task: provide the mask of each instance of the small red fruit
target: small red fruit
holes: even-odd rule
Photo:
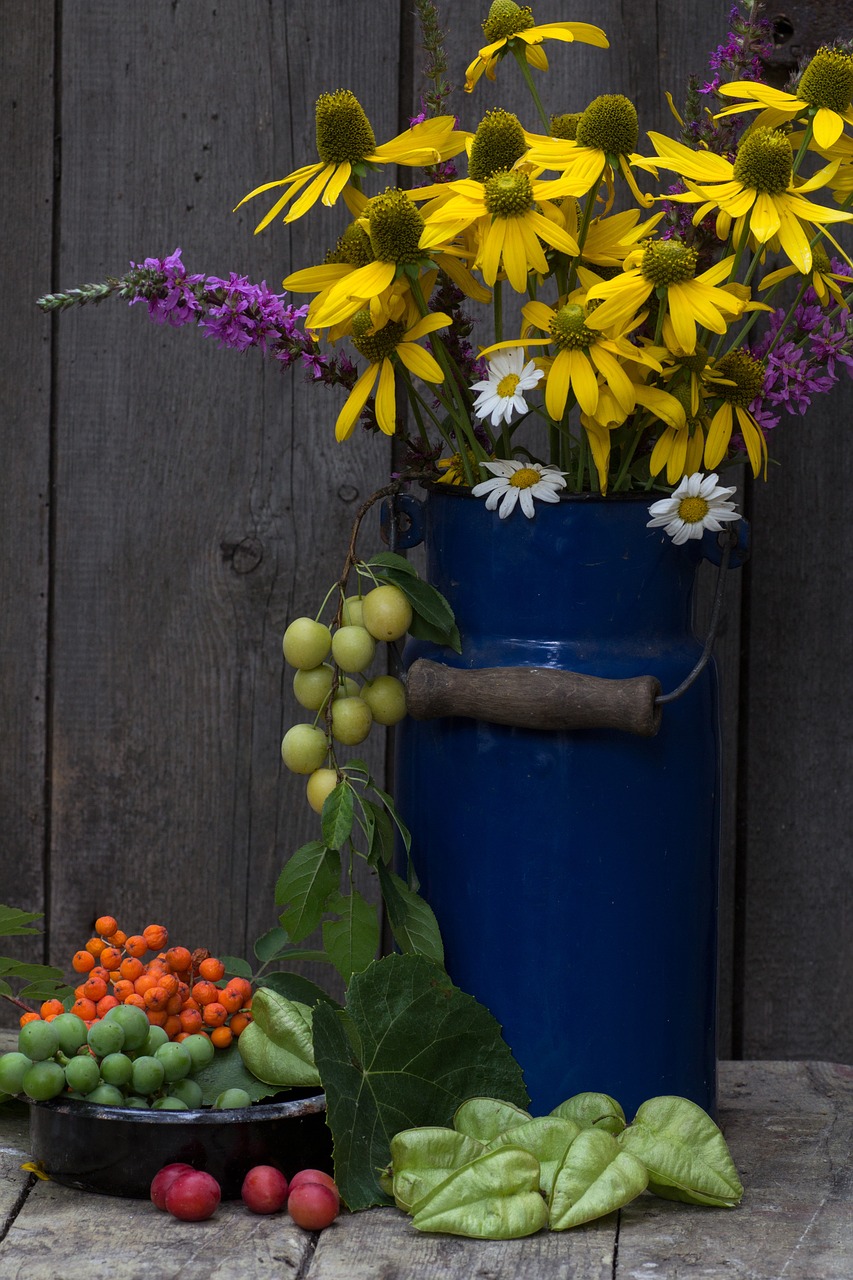
[[[258,1165],[249,1170],[242,1185],[241,1195],[244,1203],[251,1212],[259,1214],[269,1214],[278,1212],[283,1206],[288,1196],[288,1181],[276,1167],[265,1165]]]
[[[193,1170],[179,1175],[167,1190],[165,1198],[166,1209],[176,1218],[187,1221],[202,1221],[211,1217],[219,1205],[221,1198],[221,1189],[217,1181],[210,1174]]]
[[[337,1218],[339,1210],[339,1196],[336,1190],[320,1182],[312,1182],[305,1180],[294,1189],[292,1185],[288,1195],[287,1206],[289,1214],[297,1225],[309,1230],[319,1231],[327,1227]]]
[[[184,1173],[193,1172],[193,1167],[185,1163],[172,1163],[160,1169],[152,1181],[150,1189],[150,1198],[159,1210],[166,1211],[165,1197],[167,1191],[175,1180]]]
[[[333,1178],[327,1172],[311,1168],[301,1170],[294,1174],[290,1182],[290,1191],[306,1183],[320,1183],[332,1190],[339,1200],[339,1191]]]

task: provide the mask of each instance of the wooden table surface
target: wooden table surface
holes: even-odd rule
[[[853,1067],[822,1063],[756,1061],[722,1063],[720,1121],[745,1186],[743,1204],[732,1210],[693,1207],[644,1194],[620,1212],[582,1228],[509,1242],[483,1242],[415,1232],[406,1216],[391,1208],[343,1216],[320,1235],[300,1230],[285,1213],[268,1218],[249,1214],[239,1202],[222,1204],[214,1217],[204,1223],[184,1223],[156,1210],[149,1202],[87,1194],[35,1177],[20,1168],[29,1147],[26,1115],[0,1116],[0,1280],[255,1280],[493,1280],[831,1280],[853,1280]]]

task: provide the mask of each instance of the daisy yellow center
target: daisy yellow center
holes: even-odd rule
[[[397,189],[389,189],[371,200],[368,215],[370,243],[377,260],[386,262],[409,263],[416,262],[423,256],[418,246],[425,222],[419,211],[404,191]]]
[[[718,375],[733,382],[735,386],[719,386],[719,394],[727,403],[747,408],[764,388],[765,367],[761,361],[741,350],[734,350],[721,358],[716,364],[715,370]]]
[[[527,30],[535,24],[530,6],[521,7],[512,0],[493,0],[488,16],[482,24],[484,34],[489,44],[505,38],[509,38],[521,31]]]
[[[786,191],[791,181],[793,165],[793,152],[787,136],[769,127],[755,129],[740,142],[734,166],[734,179],[745,187],[773,196]]]
[[[575,141],[582,113],[577,113],[567,113],[552,115],[550,119],[550,136]]]
[[[539,472],[531,468],[522,467],[513,473],[508,479],[509,485],[519,489],[525,489],[533,487],[542,478]]]
[[[517,116],[500,108],[496,108],[486,113],[475,133],[468,161],[468,177],[476,181],[484,181],[498,171],[510,170],[527,148],[522,126]]]
[[[697,250],[676,240],[651,242],[644,250],[640,269],[644,278],[656,286],[667,286],[694,278],[697,261]]]
[[[325,164],[357,163],[375,151],[375,136],[365,113],[354,94],[348,90],[342,89],[332,93],[321,94],[317,101],[315,113],[317,154]]]
[[[556,312],[550,322],[549,330],[556,345],[562,349],[588,348],[595,340],[598,334],[586,326],[584,311],[578,304],[569,303]]]
[[[850,107],[853,93],[853,56],[823,46],[816,54],[804,72],[797,89],[797,96],[812,106],[824,107],[842,114]]]
[[[372,332],[372,322],[369,309],[363,309],[355,314],[352,321],[352,332],[351,341],[356,350],[372,363],[379,363],[392,354],[402,339],[406,328],[400,321],[389,320],[379,331]]]
[[[595,149],[610,155],[629,155],[635,151],[638,143],[639,129],[636,109],[627,97],[617,94],[599,96],[593,100],[582,114],[577,126],[576,139],[578,145]]]
[[[678,509],[678,516],[687,523],[692,524],[699,523],[704,520],[710,509],[708,502],[700,496],[691,496],[680,499]]]
[[[497,385],[496,390],[499,397],[506,398],[510,398],[514,395],[520,379],[515,373],[509,373],[503,377]]]
[[[507,218],[520,216],[527,212],[533,204],[532,189],[529,177],[520,171],[505,171],[494,174],[484,182],[484,201],[487,211],[493,216]]]

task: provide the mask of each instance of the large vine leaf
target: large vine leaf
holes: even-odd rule
[[[690,1100],[675,1096],[660,1096],[643,1103],[630,1126],[619,1135],[620,1146],[641,1160],[649,1169],[649,1190],[664,1198],[720,1207],[732,1207],[739,1203],[743,1193],[743,1187],[721,1131],[704,1110]]]
[[[352,976],[344,1011],[320,1003],[314,1010],[314,1051],[327,1099],[327,1118],[334,1140],[336,1177],[343,1198],[352,1211],[391,1202],[379,1184],[378,1173],[389,1164],[391,1139],[402,1130],[427,1125],[449,1126],[458,1105],[470,1096],[495,1096],[525,1107],[529,1103],[521,1071],[500,1035],[500,1027],[487,1009],[452,984],[445,972],[420,955],[391,955],[372,963],[364,972]]]

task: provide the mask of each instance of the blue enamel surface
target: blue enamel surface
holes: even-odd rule
[[[643,1100],[661,1094],[683,1094],[713,1113],[716,1100],[716,979],[719,819],[719,738],[716,677],[712,664],[682,698],[664,707],[661,731],[651,740],[613,731],[537,732],[459,718],[403,722],[397,731],[396,796],[413,838],[412,855],[423,892],[439,918],[451,978],[492,1010],[525,1074],[534,1114],[542,1114],[578,1091],[601,1091],[616,1097],[630,1118]],[[579,500],[537,506],[533,521],[517,510],[504,522],[470,496],[445,490],[426,495],[424,517],[429,580],[452,602],[462,636],[462,655],[415,640],[406,645],[405,664],[420,656],[462,667],[529,665],[558,667],[600,676],[656,675],[665,692],[678,686],[702,652],[691,626],[691,595],[702,544],[675,547],[660,530],[647,530],[647,501]]]

